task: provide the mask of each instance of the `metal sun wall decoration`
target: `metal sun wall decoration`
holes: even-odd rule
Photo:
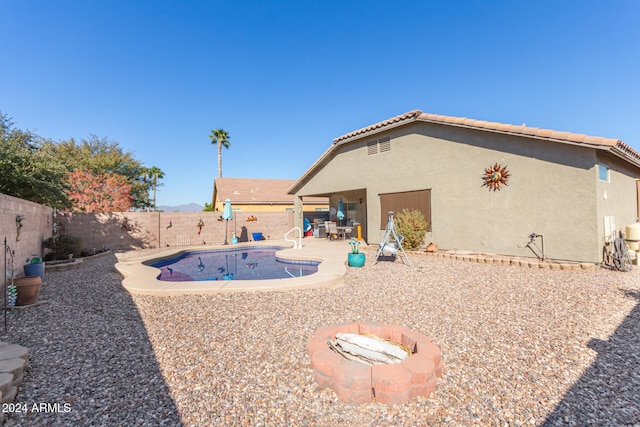
[[[508,179],[510,175],[509,171],[507,170],[507,166],[503,167],[496,163],[494,166],[491,166],[485,170],[483,178],[484,183],[483,186],[487,186],[491,190],[495,191],[500,190],[502,185],[508,185]]]

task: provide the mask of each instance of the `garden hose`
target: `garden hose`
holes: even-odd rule
[[[626,243],[623,236],[620,237],[616,238],[615,237],[612,243],[613,247],[612,256],[613,268],[619,271],[627,272],[631,270],[632,266],[631,260],[629,254],[627,250]]]

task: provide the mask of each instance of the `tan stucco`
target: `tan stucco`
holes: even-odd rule
[[[627,225],[634,223],[637,219],[636,183],[634,178],[634,168],[617,158],[612,156],[607,153],[597,153],[597,162],[609,168],[609,182],[599,180],[598,165],[594,168],[596,187],[596,198],[599,220],[597,224],[598,228],[598,235],[604,238],[604,216],[614,216],[615,228],[624,232]]]
[[[534,256],[526,246],[531,232],[543,235],[546,256],[550,258],[590,262],[598,262],[601,256],[603,215],[615,215],[618,227],[635,219],[635,178],[640,176],[640,169],[608,154],[599,155],[597,148],[479,130],[421,122],[414,122],[401,127],[351,140],[339,145],[295,186],[297,196],[329,195],[333,207],[336,200],[349,192],[361,195],[365,202],[367,230],[364,237],[371,243],[378,243],[385,230],[379,230],[380,210],[379,194],[424,189],[431,189],[432,229],[426,240],[436,242],[440,248],[479,251],[522,256]],[[484,169],[496,163],[507,167],[511,173],[508,186],[494,193],[481,185]],[[387,136],[391,136],[391,151],[367,155],[367,141]],[[612,167],[610,183],[598,181],[598,164],[604,157]],[[608,197],[603,201],[602,194],[606,188]]]

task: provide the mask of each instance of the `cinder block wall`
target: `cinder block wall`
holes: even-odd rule
[[[58,211],[54,219],[52,208],[6,195],[0,193],[0,237],[6,237],[8,245],[16,252],[14,263],[16,269],[32,254],[44,255],[42,242],[53,235],[53,222],[58,223],[58,232],[82,238],[82,248],[87,250],[107,248],[119,251],[147,248],[202,245],[214,245],[224,243],[226,231],[229,243],[235,230],[240,241],[253,241],[253,232],[262,232],[265,239],[280,240],[293,226],[293,212],[234,212],[234,219],[228,222],[220,220],[221,212],[132,212],[110,213],[66,213]],[[24,215],[23,226],[20,233],[20,239],[17,242],[16,215]],[[200,218],[205,225],[199,231],[198,224]],[[258,221],[245,221],[251,217],[256,217]]]
[[[81,238],[85,249],[99,249],[103,247],[115,250],[128,250],[146,248],[201,245],[214,245],[224,243],[226,231],[228,242],[231,242],[234,230],[240,241],[253,241],[253,232],[262,232],[265,239],[282,239],[285,233],[293,227],[293,212],[245,212],[241,213],[234,213],[233,221],[220,221],[221,212],[136,212],[114,213],[66,213],[61,221],[63,232]],[[246,221],[251,215],[259,219],[256,221]],[[197,227],[200,218],[204,224],[201,230]]]
[[[43,257],[42,242],[53,235],[53,209],[39,204],[13,197],[8,195],[0,194],[0,236],[1,240],[0,245],[4,245],[5,238],[11,251],[15,251],[14,262],[14,268],[20,268],[28,257],[34,254]],[[16,219],[18,215],[24,216],[19,235],[17,230]],[[7,264],[2,268],[10,268],[11,258],[7,252]],[[4,263],[4,256],[0,256],[0,263]]]

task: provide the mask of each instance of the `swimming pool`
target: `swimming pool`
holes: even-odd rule
[[[157,279],[163,281],[179,282],[186,281],[247,280],[263,280],[306,276],[317,272],[319,263],[315,261],[289,260],[277,258],[275,253],[283,248],[278,247],[261,246],[229,249],[196,251],[188,252],[170,258],[157,261],[153,260],[144,264],[160,269],[161,271]]]

